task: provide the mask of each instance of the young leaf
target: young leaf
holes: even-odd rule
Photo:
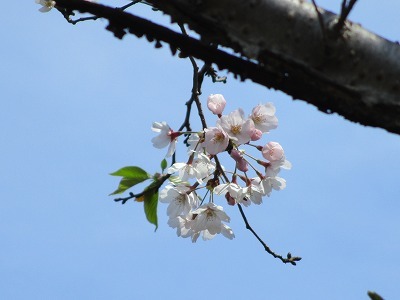
[[[157,230],[158,226],[157,210],[158,200],[158,190],[155,190],[151,189],[145,193],[144,196],[144,209],[147,220],[152,224],[156,225],[155,231]]]
[[[163,159],[161,163],[161,168],[163,172],[167,167],[167,163],[166,159]]]
[[[381,296],[374,292],[370,291],[368,291],[368,296],[369,296],[371,300],[384,300]]]
[[[117,189],[112,193],[109,195],[113,195],[122,193],[133,186],[147,179],[147,178],[143,180],[139,180],[134,178],[122,178]]]
[[[119,176],[127,178],[140,180],[142,180],[138,182],[141,182],[147,179],[151,178],[151,175],[149,174],[144,170],[139,167],[135,166],[128,166],[120,169],[115,172],[114,172],[109,175],[115,176]]]
[[[147,172],[140,168],[135,166],[129,166],[120,169],[117,171],[110,174],[110,175],[115,176],[121,176],[123,177],[120,182],[118,188],[112,193],[109,195],[113,195],[122,193],[133,186],[146,180],[151,178],[151,175],[147,173]]]

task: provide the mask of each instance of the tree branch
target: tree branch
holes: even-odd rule
[[[340,17],[319,7],[316,15],[314,5],[305,1],[277,0],[244,1],[238,0],[202,0],[201,2],[193,0],[148,0],[160,9],[171,16],[174,21],[185,22],[205,40],[228,47],[248,58],[258,61],[263,68],[260,72],[270,71],[275,74],[276,81],[267,80],[268,84],[260,83],[280,90],[296,99],[301,99],[313,104],[322,111],[329,113],[336,112],[348,119],[366,125],[380,127],[392,132],[400,133],[400,121],[398,117],[400,113],[400,46],[396,43],[388,41],[364,29],[360,25],[345,21],[356,1],[352,0],[345,6]],[[345,24],[347,30],[342,30],[337,34],[337,22]],[[252,75],[246,74],[248,78],[258,83]],[[324,24],[325,31],[321,32],[321,24]],[[296,87],[297,82],[302,85]]]
[[[329,113],[336,112],[348,119],[365,125],[381,127],[391,132],[400,133],[400,49],[398,44],[390,42],[367,31],[360,26],[346,21],[346,30],[341,32],[340,39],[334,33],[335,23],[341,17],[319,8],[319,14],[315,14],[315,6],[303,1],[277,0],[242,1],[238,0],[172,0],[168,1],[148,0],[153,5],[171,16],[173,20],[187,24],[201,35],[201,41],[191,38],[122,11],[81,0],[57,0],[57,6],[69,9],[78,9],[108,19],[110,23],[107,29],[113,32],[116,37],[122,38],[128,31],[140,37],[145,35],[149,41],[156,41],[157,46],[163,41],[169,44],[173,53],[179,48],[184,54],[204,60],[206,64],[214,63],[221,69],[226,69],[243,80],[247,78],[266,87],[280,90],[296,99],[301,99],[313,104],[322,111]],[[235,56],[209,46],[219,44],[239,52],[242,57]],[[321,32],[321,22],[318,18],[323,19],[322,23],[326,25],[326,40]]]

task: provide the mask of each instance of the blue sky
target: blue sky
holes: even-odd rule
[[[186,297],[193,299],[367,299],[366,290],[375,290],[387,299],[398,299],[400,268],[397,258],[400,248],[399,194],[400,136],[349,122],[336,115],[325,115],[303,101],[293,101],[284,94],[261,87],[249,81],[239,82],[229,76],[227,85],[204,82],[202,100],[212,93],[222,93],[228,101],[227,111],[242,107],[248,114],[256,104],[272,101],[276,105],[280,126],[263,139],[281,142],[294,169],[281,172],[288,185],[284,191],[276,192],[261,205],[247,208],[246,213],[253,227],[272,249],[283,254],[289,251],[304,258],[296,267],[285,265],[269,256],[245,227],[236,207],[226,207],[236,238],[231,241],[219,236],[211,241],[192,244],[190,240],[177,238],[174,230],[167,226],[166,205],[159,204],[159,228],[157,232],[145,219],[141,203],[129,202],[122,206],[107,195],[117,187],[118,179],[107,174],[125,165],[137,165],[155,173],[166,151],[153,148],[150,141],[154,135],[150,129],[152,121],[166,121],[175,129],[183,122],[186,101],[190,98],[192,68],[189,61],[171,56],[167,47],[157,50],[145,40],[127,35],[121,42],[105,30],[106,21],[88,22],[73,26],[67,23],[57,11],[41,14],[33,0],[20,3],[12,0],[0,14],[4,26],[0,27],[2,46],[0,77],[1,82],[0,137],[2,141],[0,207],[0,299],[171,299]],[[399,40],[398,13],[400,5],[399,1],[359,1],[350,19],[391,40]],[[159,15],[137,5],[132,11],[160,20]],[[338,12],[340,1],[318,1],[322,6]],[[207,114],[211,125],[214,117]],[[115,6],[126,4],[119,0]]]

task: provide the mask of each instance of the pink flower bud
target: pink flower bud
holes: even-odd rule
[[[241,161],[237,162],[237,169],[243,172],[247,172],[248,170],[248,164],[246,160],[242,159]]]
[[[226,100],[224,99],[223,95],[219,94],[211,94],[208,98],[207,102],[207,106],[211,112],[215,115],[219,115],[222,114],[226,104]]]
[[[255,141],[259,140],[262,136],[262,131],[258,129],[254,128],[251,136],[251,141]]]
[[[228,191],[225,195],[225,197],[229,205],[234,206],[236,204],[236,200],[231,196],[229,192]]]
[[[269,142],[263,147],[262,152],[263,157],[272,162],[273,161],[277,161],[281,160],[284,156],[284,151],[282,147],[279,143],[275,142]]]
[[[237,169],[243,172],[247,172],[248,170],[248,164],[246,160],[243,157],[241,152],[235,149],[233,149],[230,154],[232,158],[236,161],[237,164],[236,165]]]

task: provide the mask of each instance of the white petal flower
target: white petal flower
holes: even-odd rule
[[[251,203],[247,197],[248,189],[247,187],[240,187],[238,184],[234,183],[225,183],[217,186],[213,189],[213,193],[217,194],[218,195],[224,195],[228,193],[230,194],[228,195],[234,199],[235,199],[236,203],[239,203],[244,205],[245,206],[249,206]]]
[[[270,167],[267,168],[270,169],[278,169],[282,168],[283,169],[290,170],[292,167],[292,165],[290,161],[286,160],[285,156],[283,156],[281,160],[277,161],[270,162]]]
[[[227,238],[232,240],[235,236],[232,229],[228,226],[226,224],[222,224],[221,233]]]
[[[205,138],[204,145],[207,152],[213,155],[217,154],[221,152],[225,151],[228,146],[229,142],[229,137],[221,127],[209,127],[204,130],[205,132]]]
[[[177,139],[177,135],[174,132],[168,125],[166,122],[153,122],[152,126],[152,130],[159,133],[159,135],[155,137],[152,138],[152,140],[153,146],[159,149],[163,148],[169,145],[169,146],[166,157],[170,157],[175,151]]]
[[[198,171],[193,164],[181,163],[176,163],[167,169],[167,173],[170,174],[174,174],[172,173],[178,172],[178,176],[181,181],[188,182],[188,180],[195,177],[200,184],[202,183],[201,175]]]
[[[215,162],[211,161],[210,160],[208,156],[201,152],[193,162],[193,166],[197,171],[196,176],[197,182],[201,183],[205,180],[207,180],[213,173],[216,167]]]
[[[170,218],[168,221],[168,225],[173,228],[177,228],[177,235],[182,237],[185,238],[193,235],[193,232],[190,227],[192,220],[192,214],[188,214],[187,216],[179,216],[174,218]]]
[[[203,231],[192,233],[192,242],[195,243],[200,235],[201,234],[204,241],[210,240],[214,238],[216,234],[212,234],[207,230],[203,230]],[[235,236],[232,229],[228,226],[227,225],[222,223],[221,232],[221,234],[227,238],[232,240]]]
[[[233,231],[226,225],[221,222],[229,222],[230,220],[229,216],[224,212],[222,207],[217,205],[213,203],[209,203],[204,205],[192,212],[195,217],[191,224],[191,229],[193,230],[192,241],[195,243],[201,232],[203,235],[203,239],[206,240],[212,239],[216,234],[222,233],[226,237],[230,239],[234,238]]]
[[[215,163],[210,161],[207,155],[200,153],[197,157],[192,163],[176,163],[167,169],[167,174],[172,174],[178,171],[178,176],[181,181],[188,182],[188,180],[195,177],[198,183],[202,184],[204,180],[212,174],[215,169]]]
[[[250,200],[252,202],[258,205],[262,203],[263,192],[263,188],[260,184],[260,180],[255,180],[256,178],[260,179],[257,177],[253,179],[251,179],[251,184],[246,188],[248,189],[241,189],[241,194],[237,197],[242,198],[246,198]]]
[[[203,151],[204,144],[200,143],[200,138],[199,134],[203,134],[201,133],[191,133],[187,141],[188,145],[188,155],[190,155],[194,152],[199,152]]]
[[[242,109],[238,109],[228,114],[230,115],[225,115],[220,118],[217,123],[228,135],[237,145],[240,145],[249,142],[253,133],[254,127],[254,122],[250,119],[244,119],[244,113]]]
[[[186,186],[181,186],[167,185],[164,189],[159,192],[159,201],[165,203],[169,203],[167,210],[167,214],[170,218],[174,218],[183,215],[187,215],[195,206],[195,199],[193,193],[188,193],[190,188]]]
[[[262,180],[258,178],[254,180],[259,181],[259,185],[262,189],[261,190],[263,195],[267,195],[269,197],[273,189],[278,191],[284,189],[286,186],[286,180],[280,177],[274,176],[265,176]]]
[[[277,128],[278,124],[278,120],[276,116],[275,115],[276,110],[273,104],[271,103],[267,103],[263,105],[260,104],[253,108],[252,113],[249,117],[253,120],[255,127],[255,128],[259,129],[261,132],[266,133],[273,129]]]
[[[233,197],[237,196],[238,193],[241,187],[235,183],[234,183],[228,182],[230,183],[224,183],[217,186],[213,189],[213,193],[217,194],[218,195],[225,195],[228,191],[231,195]]]
[[[42,5],[42,6],[39,10],[39,11],[44,13],[45,12],[49,12],[56,4],[56,2],[55,1],[47,0],[35,0],[36,3]]]
[[[269,165],[268,169],[279,169],[281,168],[290,170],[292,166],[290,162],[286,159],[284,151],[282,147],[279,143],[275,142],[270,142],[264,146],[262,150],[262,153],[263,157],[269,160]]]

